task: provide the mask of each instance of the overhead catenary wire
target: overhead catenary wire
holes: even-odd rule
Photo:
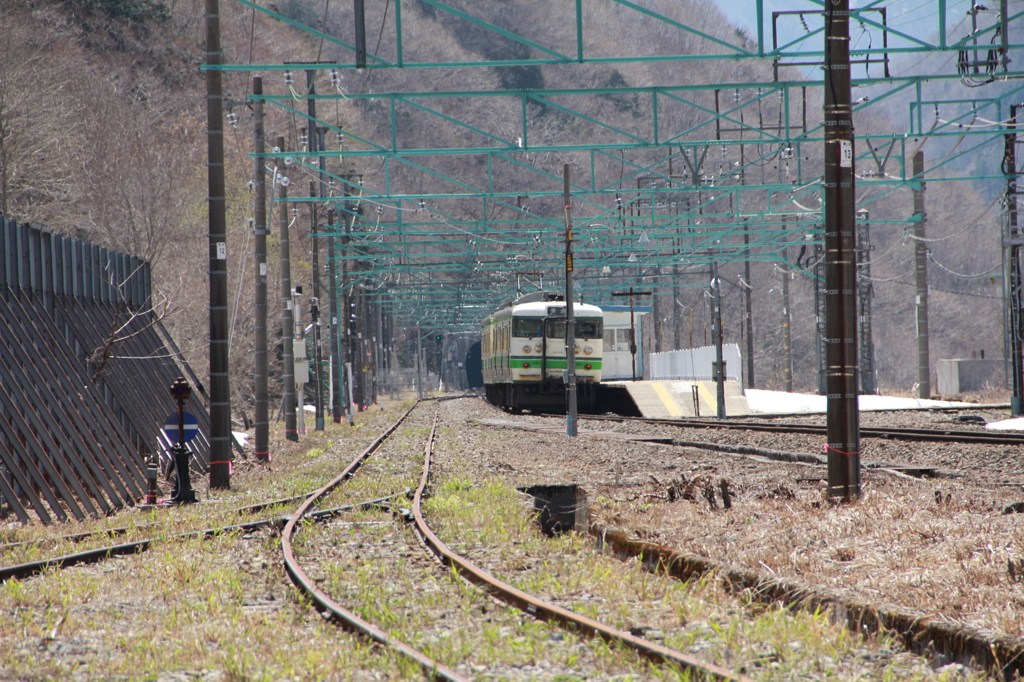
[[[970,274],[957,273],[936,260],[929,250],[927,255],[928,259],[943,271],[958,278],[965,279],[972,279],[987,278],[992,276],[992,274],[1000,271],[1002,266],[996,266],[982,273]]]
[[[389,206],[397,211],[415,211],[418,209],[403,207],[400,203],[396,206],[389,204],[382,204],[381,202],[373,201],[369,199],[363,199],[369,203],[380,206]],[[468,229],[452,228],[456,231],[468,235],[473,235],[472,226]],[[500,239],[494,239],[490,237],[479,237],[478,235],[474,235],[482,239],[483,239],[500,243],[511,243]],[[810,210],[803,206],[798,202],[793,203],[804,210]],[[382,23],[381,28],[381,32],[386,31],[386,26]],[[446,220],[440,220],[447,225],[451,225],[451,223]],[[449,209],[448,213],[453,215],[453,212]],[[871,191],[878,191],[874,187]],[[366,82],[370,82],[368,78]],[[459,215],[456,211],[455,215]],[[368,77],[371,74],[367,74]],[[378,225],[380,220],[378,219]],[[339,88],[338,87],[340,93],[340,86]],[[457,220],[453,218],[452,220]]]
[[[955,295],[972,297],[990,299],[1003,299],[1003,295],[985,294],[951,290],[929,285],[929,291],[936,291]],[[889,280],[899,284],[916,287],[916,282],[908,282],[896,279],[898,280]]]
[[[985,207],[981,213],[967,226],[955,233],[941,237],[918,237],[909,232],[905,235],[907,239],[926,243],[946,241],[957,237],[977,227],[982,219],[994,206],[1002,201],[1003,196],[999,195]]]

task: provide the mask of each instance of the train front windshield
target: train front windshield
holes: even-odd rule
[[[515,337],[525,337],[531,339],[540,335],[543,324],[543,320],[539,318],[515,318],[513,321],[513,331],[512,335]]]
[[[575,319],[575,339],[587,338],[588,339],[601,338],[603,335],[603,320],[599,319]],[[548,320],[547,329],[547,338],[554,339],[565,339],[565,320]]]

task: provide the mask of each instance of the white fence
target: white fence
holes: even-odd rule
[[[697,348],[685,349],[650,354],[649,359],[650,379],[655,380],[685,380],[708,381],[714,379],[713,364],[717,358],[715,345]],[[737,382],[742,387],[742,361],[738,344],[723,344],[723,358],[726,368],[726,378]]]

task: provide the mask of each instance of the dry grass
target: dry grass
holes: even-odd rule
[[[212,539],[160,542],[143,554],[116,558],[95,565],[50,571],[34,579],[6,582],[0,589],[0,680],[165,680],[402,679],[405,664],[328,624],[297,599],[282,569],[277,531],[266,530],[244,536],[233,534]],[[328,424],[324,432],[308,432],[298,444],[285,441],[281,432],[273,435],[274,460],[268,465],[255,464],[251,459],[236,463],[231,490],[212,493],[200,489],[201,504],[152,512],[129,511],[112,518],[57,527],[8,528],[4,539],[17,541],[152,521],[157,523],[156,538],[236,521],[231,509],[260,501],[308,492],[332,477],[400,413],[401,404],[393,404],[394,411],[372,411],[358,416],[356,427]],[[0,564],[10,565],[30,554],[48,556],[81,550],[83,545],[57,541],[41,549],[31,547],[0,553]],[[132,535],[153,537],[153,528]],[[102,539],[85,544],[102,545]]]
[[[711,510],[703,500],[641,505],[625,505],[603,500],[598,512],[614,517],[621,527],[646,529],[646,538],[759,573],[794,578],[871,603],[902,606],[928,616],[938,615],[984,631],[1024,636],[1024,584],[1007,569],[1024,556],[1024,536],[1018,514],[1004,515],[996,492],[946,487],[939,505],[933,487],[879,473],[867,474],[864,496],[857,503],[835,507],[820,504],[820,498],[804,494],[793,499],[741,497],[732,511]]]

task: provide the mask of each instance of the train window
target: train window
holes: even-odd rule
[[[616,330],[616,340],[614,346],[614,351],[626,352],[630,351],[630,345],[629,341],[630,335],[630,329],[625,329],[621,328]]]
[[[565,318],[567,314],[566,307],[564,306],[547,306],[547,316],[551,318]]]
[[[576,321],[575,327],[576,333],[576,338],[583,338],[592,339],[602,337],[602,320],[595,320],[581,319]]]
[[[601,337],[603,324],[601,320],[575,320],[575,338],[579,339],[582,338],[592,339]],[[549,320],[548,324],[547,337],[553,339],[565,339],[565,320]]]
[[[539,335],[541,331],[543,321],[541,319],[521,318],[514,319],[513,337],[522,337],[533,338]]]

